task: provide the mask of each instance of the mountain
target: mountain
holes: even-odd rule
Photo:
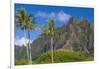
[[[82,54],[80,55],[88,56],[92,56],[93,58],[94,54],[94,27],[93,23],[88,23],[90,22],[86,19],[77,20],[76,18],[72,17],[71,17],[68,23],[64,25],[63,26],[56,29],[56,32],[54,36],[54,43],[53,41],[54,50],[58,50],[61,49],[66,50],[77,51],[81,51]],[[33,41],[31,45],[32,57],[33,60],[37,59],[41,54],[46,52],[50,50],[50,37],[44,34],[43,33],[40,37]],[[26,48],[23,46],[15,46],[15,60],[26,59]]]

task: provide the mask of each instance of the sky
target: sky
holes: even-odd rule
[[[25,9],[28,14],[32,14],[32,15],[36,16],[35,22],[36,22],[39,27],[40,27],[47,23],[48,19],[54,19],[56,27],[57,29],[57,27],[61,27],[63,25],[68,23],[69,19],[73,16],[77,18],[78,19],[84,18],[89,20],[88,21],[91,23],[94,23],[94,9],[92,8],[75,7],[61,6],[56,6],[42,5],[28,4],[15,4],[15,13],[16,15],[16,10],[20,8],[25,8]],[[20,45],[20,46],[24,44],[25,44],[25,37],[24,39],[23,31],[16,28],[15,29],[15,43],[16,45]],[[37,38],[38,38],[38,36],[42,33],[35,30],[32,30],[30,34],[31,36],[31,42]],[[26,38],[27,40],[28,43],[28,38]]]

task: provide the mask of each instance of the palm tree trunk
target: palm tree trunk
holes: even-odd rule
[[[28,64],[29,62],[29,50],[27,45],[26,36],[25,27],[24,29],[24,34],[25,42],[25,46],[27,50],[27,54]]]
[[[28,34],[29,42],[28,42],[30,54],[29,55],[30,60],[30,64],[32,64],[32,59],[31,50],[30,39],[30,31],[28,31]]]
[[[52,63],[54,63],[54,59],[53,56],[54,58],[53,53],[53,37],[51,37],[51,59]]]

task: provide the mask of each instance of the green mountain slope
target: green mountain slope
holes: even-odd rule
[[[54,61],[55,63],[68,62],[74,62],[87,61],[91,61],[94,59],[91,57],[85,57],[80,54],[82,53],[78,51],[78,52],[71,51],[65,50],[55,50],[54,53]],[[51,52],[49,51],[45,53],[40,56],[39,58],[34,61],[33,60],[33,64],[40,64],[44,63],[42,64],[47,63],[51,63]]]

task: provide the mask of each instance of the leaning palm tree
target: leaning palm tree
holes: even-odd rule
[[[16,11],[19,13],[17,13],[15,17],[17,17],[15,19],[15,23],[16,27],[21,28],[19,29],[24,30],[25,44],[25,45],[27,49],[27,53],[28,63],[31,64],[32,63],[31,52],[31,50],[29,55],[29,52],[30,46],[27,46],[30,45],[30,37],[29,40],[29,44],[27,45],[27,40],[26,39],[27,37],[26,30],[30,31],[31,30],[34,28],[34,25],[32,21],[33,21],[32,16],[30,13],[29,15],[25,12],[27,11],[23,8],[21,8]]]
[[[50,42],[51,46],[51,60],[53,64],[54,62],[54,58],[53,54],[54,56],[53,52],[54,48],[53,50],[53,43],[55,31],[55,23],[53,19],[50,19],[50,21],[49,19],[47,24],[43,26],[44,33],[49,36],[50,36],[50,40],[51,44]]]

